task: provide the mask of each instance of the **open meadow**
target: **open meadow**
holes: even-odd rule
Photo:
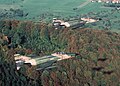
[[[120,10],[116,10],[115,8],[111,7],[103,7],[104,3],[93,3],[89,0],[10,0],[0,0],[0,11],[1,9],[0,15],[0,19],[10,19],[27,20],[31,20],[36,22],[43,21],[50,21],[55,17],[61,19],[79,18],[78,19],[81,17],[100,18],[102,20],[93,24],[89,24],[85,27],[90,28],[101,29],[105,28],[110,29],[116,29],[115,31],[119,32],[120,28],[119,29],[120,24],[119,23],[120,19],[120,15],[119,14]]]

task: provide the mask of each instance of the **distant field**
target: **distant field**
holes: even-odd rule
[[[75,15],[76,13],[77,12],[73,11],[73,8],[75,8],[86,1],[87,0],[26,0],[25,2],[24,0],[23,7],[22,9],[29,13],[29,17],[39,16],[39,15],[44,13],[53,14],[57,16],[62,16]]]
[[[4,9],[7,8],[5,9],[13,8],[17,8],[21,9],[25,12],[29,14],[25,19],[34,19],[39,20],[42,14],[45,14],[46,17],[49,17],[49,15],[54,15],[51,17],[56,16],[60,16],[64,17],[73,16],[84,14],[86,14],[90,12],[98,12],[106,10],[110,10],[111,9],[103,8],[102,8],[100,3],[91,3],[90,0],[0,0],[0,9]],[[74,8],[77,8],[75,11]],[[22,19],[21,17],[20,19]]]
[[[49,17],[49,15],[54,15],[51,17],[56,16],[61,16],[63,17],[74,16],[82,14],[85,14],[91,12],[97,12],[103,10],[109,10],[107,9],[101,8],[100,4],[96,3],[91,3],[90,0],[0,0],[0,8],[7,8],[5,9],[12,8],[19,8],[23,10],[25,12],[29,14],[25,19],[30,19],[30,20],[32,19],[39,20],[42,14],[45,14],[45,16]],[[74,8],[79,8],[76,10],[74,10]],[[20,19],[22,19],[21,17]]]
[[[68,16],[72,16],[77,14],[81,14],[79,13],[78,12],[73,10],[75,8],[76,8],[85,2],[89,0],[10,0],[12,1],[8,0],[0,0],[0,4],[1,4],[0,6],[2,6],[2,8],[8,8],[7,4],[8,5],[13,5],[13,7],[17,6],[21,7],[21,10],[22,8],[24,12],[28,12],[29,14],[27,18],[28,19],[32,19],[34,17],[38,19],[38,17],[42,14],[46,13],[47,14],[52,14],[56,16],[66,16],[64,17]]]
[[[105,7],[102,4],[104,3],[92,3],[88,0],[0,0],[0,11],[1,9],[5,9],[9,10],[10,8],[23,10],[23,11],[25,14],[28,13],[28,15],[24,17],[12,17],[12,19],[26,20],[39,21],[44,19],[46,22],[46,20],[50,20],[54,17],[63,18],[68,18],[80,16],[84,16],[93,17],[102,18],[102,20],[97,23],[93,25],[91,24],[86,26],[89,28],[100,29],[106,28],[105,27],[105,26],[110,24],[112,26],[109,28],[113,29],[117,29],[115,31],[119,32],[120,28],[120,10],[118,11],[115,10],[115,8]],[[110,21],[106,21],[107,18]],[[0,12],[0,13],[4,11],[3,10]],[[89,14],[89,13],[93,13],[94,14]]]

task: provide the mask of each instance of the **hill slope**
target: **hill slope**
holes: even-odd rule
[[[0,30],[1,35],[0,36],[0,41],[1,45],[7,56],[4,58],[9,62],[13,61],[12,62],[14,63],[13,56],[16,52],[17,53],[29,55],[27,54],[33,54],[44,55],[59,51],[60,51],[76,53],[79,55],[75,58],[58,62],[54,65],[56,65],[59,67],[57,69],[49,70],[44,70],[43,72],[39,71],[35,71],[34,67],[24,67],[18,72],[22,72],[22,73],[40,83],[40,80],[44,86],[54,86],[52,85],[59,86],[78,86],[82,85],[95,86],[101,85],[106,86],[110,85],[111,86],[116,86],[120,84],[120,73],[119,75],[120,69],[120,39],[120,34],[106,30],[97,30],[86,28],[73,30],[69,28],[55,30],[50,24],[42,23],[35,24],[32,22],[9,21],[1,21]],[[2,68],[5,65],[3,64]],[[8,40],[6,38],[7,36]]]

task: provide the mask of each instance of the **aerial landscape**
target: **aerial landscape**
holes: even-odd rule
[[[120,0],[0,0],[0,86],[120,86]]]

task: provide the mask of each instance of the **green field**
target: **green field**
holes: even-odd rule
[[[73,16],[77,14],[77,12],[72,10],[74,9],[72,8],[75,8],[86,1],[87,0],[27,0],[23,3],[23,7],[22,9],[29,13],[28,19],[29,18],[31,18],[36,17],[34,18],[39,19],[41,16],[41,14],[49,15],[46,17],[51,17],[51,15],[56,16],[64,16],[62,17]]]
[[[11,18],[13,19],[26,20],[39,21],[43,20],[47,21],[52,20],[53,17],[61,18],[72,18],[81,16],[82,17],[88,17],[101,18],[103,19],[95,24],[97,25],[87,25],[88,28],[93,28],[98,29],[96,28],[102,29],[106,26],[110,24],[112,26],[109,28],[113,29],[117,29],[114,31],[118,31],[120,30],[119,26],[120,26],[119,20],[120,22],[120,14],[119,16],[120,10],[116,12],[115,8],[103,7],[103,3],[92,3],[88,0],[9,0],[3,1],[5,0],[0,0],[0,10],[7,9],[5,10],[9,10],[10,8],[23,10],[24,13],[28,13],[28,15],[24,17],[20,17],[16,16]],[[5,16],[4,20],[6,18]],[[108,20],[110,21],[107,21]]]
[[[106,10],[110,10],[109,9],[101,8],[101,4],[99,3],[91,3],[89,0],[0,0],[0,9],[4,9],[7,8],[5,9],[11,8],[12,5],[12,8],[16,9],[19,8],[17,9],[21,9],[25,12],[29,14],[26,19],[31,19],[36,18],[38,20],[41,16],[41,14],[45,14],[45,16],[49,17],[49,15],[58,16],[66,17],[70,16],[74,16],[83,14],[83,15],[88,13],[91,12],[98,12]],[[88,2],[89,1],[89,3],[88,3],[83,6],[82,6],[84,3]],[[78,8],[79,9],[74,10],[74,8]],[[81,6],[83,7],[79,7],[81,8],[78,7]]]
[[[76,11],[73,11],[73,8],[75,8],[80,5],[86,1],[88,0],[23,0],[25,1],[18,0],[14,1],[16,0],[9,1],[11,0],[5,0],[7,1],[1,0],[0,1],[0,7],[2,4],[2,7],[5,6],[4,8],[6,7],[7,9],[8,5],[13,5],[14,8],[16,8],[16,6],[21,9],[25,12],[29,13],[28,17],[26,18],[29,19],[36,18],[38,20],[42,13],[43,14],[51,15],[60,16],[66,16],[64,17],[72,15],[76,15]]]
[[[109,9],[105,9],[101,8],[101,4],[99,3],[91,3],[89,0],[0,0],[0,6],[1,10],[3,7],[3,9],[7,8],[5,9],[11,8],[11,4],[12,6],[12,7],[16,9],[16,8],[21,9],[26,13],[30,14],[25,18],[18,18],[21,19],[26,19],[30,20],[28,19],[32,20],[30,19],[35,20],[33,19],[37,20],[41,19],[42,16],[43,18],[43,13],[45,18],[52,17],[63,17],[74,16],[83,14],[83,15],[88,13],[91,12],[99,12],[103,10],[107,10]],[[83,5],[83,4],[87,2],[89,1],[89,3],[79,8],[79,6]],[[79,9],[74,10],[72,9],[77,8]]]

